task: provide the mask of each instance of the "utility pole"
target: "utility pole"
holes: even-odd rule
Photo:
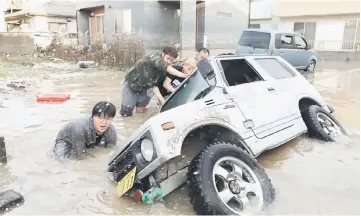
[[[251,2],[253,2],[253,0],[248,0],[249,4],[249,8],[247,9],[249,9],[248,20],[248,28],[250,28],[251,24]]]

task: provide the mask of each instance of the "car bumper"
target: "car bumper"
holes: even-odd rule
[[[107,172],[113,175],[113,178],[109,178],[116,182],[123,178],[129,171],[136,167],[136,172],[135,181],[138,182],[140,181],[169,159],[170,155],[164,155],[162,151],[161,151],[155,147],[157,142],[156,138],[152,134],[151,128],[149,129],[135,140],[132,145],[128,147],[123,151],[116,156],[115,156],[113,161],[108,165]],[[151,161],[147,162],[142,155],[140,149],[141,140],[145,138],[151,140],[153,144],[153,157]]]

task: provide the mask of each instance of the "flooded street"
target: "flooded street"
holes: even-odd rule
[[[127,198],[117,198],[115,186],[105,175],[107,160],[111,149],[101,149],[91,153],[95,156],[86,160],[65,165],[59,163],[51,156],[55,138],[60,128],[70,120],[89,114],[95,103],[101,100],[111,101],[117,108],[117,115],[113,123],[117,129],[119,142],[136,130],[145,120],[158,111],[155,101],[151,101],[147,113],[124,119],[119,115],[121,82],[125,74],[119,71],[99,70],[92,68],[80,70],[75,65],[53,64],[32,67],[24,65],[4,65],[12,72],[8,76],[12,78],[23,78],[27,81],[26,90],[9,90],[6,95],[1,89],[5,82],[0,75],[0,114],[2,118],[0,125],[0,134],[5,136],[9,164],[0,166],[0,184],[2,189],[13,189],[21,193],[25,199],[25,203],[6,214],[11,215],[36,214],[108,214],[194,214],[188,199],[186,189],[182,188],[166,198],[167,206],[155,205],[135,204]],[[305,137],[298,138],[274,150],[265,153],[257,159],[264,166],[276,190],[276,200],[266,214],[327,214],[360,215],[360,122],[360,78],[359,63],[333,63],[318,66],[324,68],[305,76],[335,109],[334,115],[350,133],[350,137],[335,143],[327,143]],[[71,99],[63,104],[41,104],[36,102],[36,95],[53,92],[70,93]],[[341,70],[331,70],[336,67]]]

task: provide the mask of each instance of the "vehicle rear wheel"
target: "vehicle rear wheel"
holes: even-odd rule
[[[322,108],[316,105],[312,105],[308,107],[302,112],[302,114],[303,118],[308,129],[308,131],[309,135],[325,141],[335,141],[335,138],[343,134],[346,135],[347,133],[345,129],[342,126],[332,115]]]
[[[221,142],[210,145],[206,148],[194,158],[189,167],[188,178],[188,186],[190,199],[195,211],[199,215],[237,215],[248,212],[253,212],[261,210],[273,201],[275,196],[275,191],[270,180],[262,167],[249,155],[240,148],[229,143]]]
[[[316,62],[313,60],[311,60],[306,69],[307,72],[314,72],[316,66]]]

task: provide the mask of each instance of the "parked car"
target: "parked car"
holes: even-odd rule
[[[248,210],[256,211],[272,203],[275,197],[275,191],[265,171],[254,159],[262,153],[281,145],[307,132],[311,135],[326,141],[334,141],[337,137],[346,132],[339,122],[332,116],[333,109],[301,74],[285,60],[278,56],[248,56],[224,55],[201,60],[197,65],[197,69],[170,96],[157,114],[148,120],[122,143],[121,147],[110,155],[107,171],[111,178],[117,185],[119,197],[126,193],[130,196],[141,193],[143,202],[152,203],[153,199],[162,198],[184,184],[188,185],[190,200],[197,214],[241,214]]]
[[[311,44],[300,34],[292,32],[287,32],[270,30],[254,29],[246,29],[241,32],[241,34],[236,50],[236,55],[253,54],[262,54],[274,56],[280,56],[298,70],[308,71],[313,72],[315,69],[317,61],[317,55],[316,51],[312,50]]]

